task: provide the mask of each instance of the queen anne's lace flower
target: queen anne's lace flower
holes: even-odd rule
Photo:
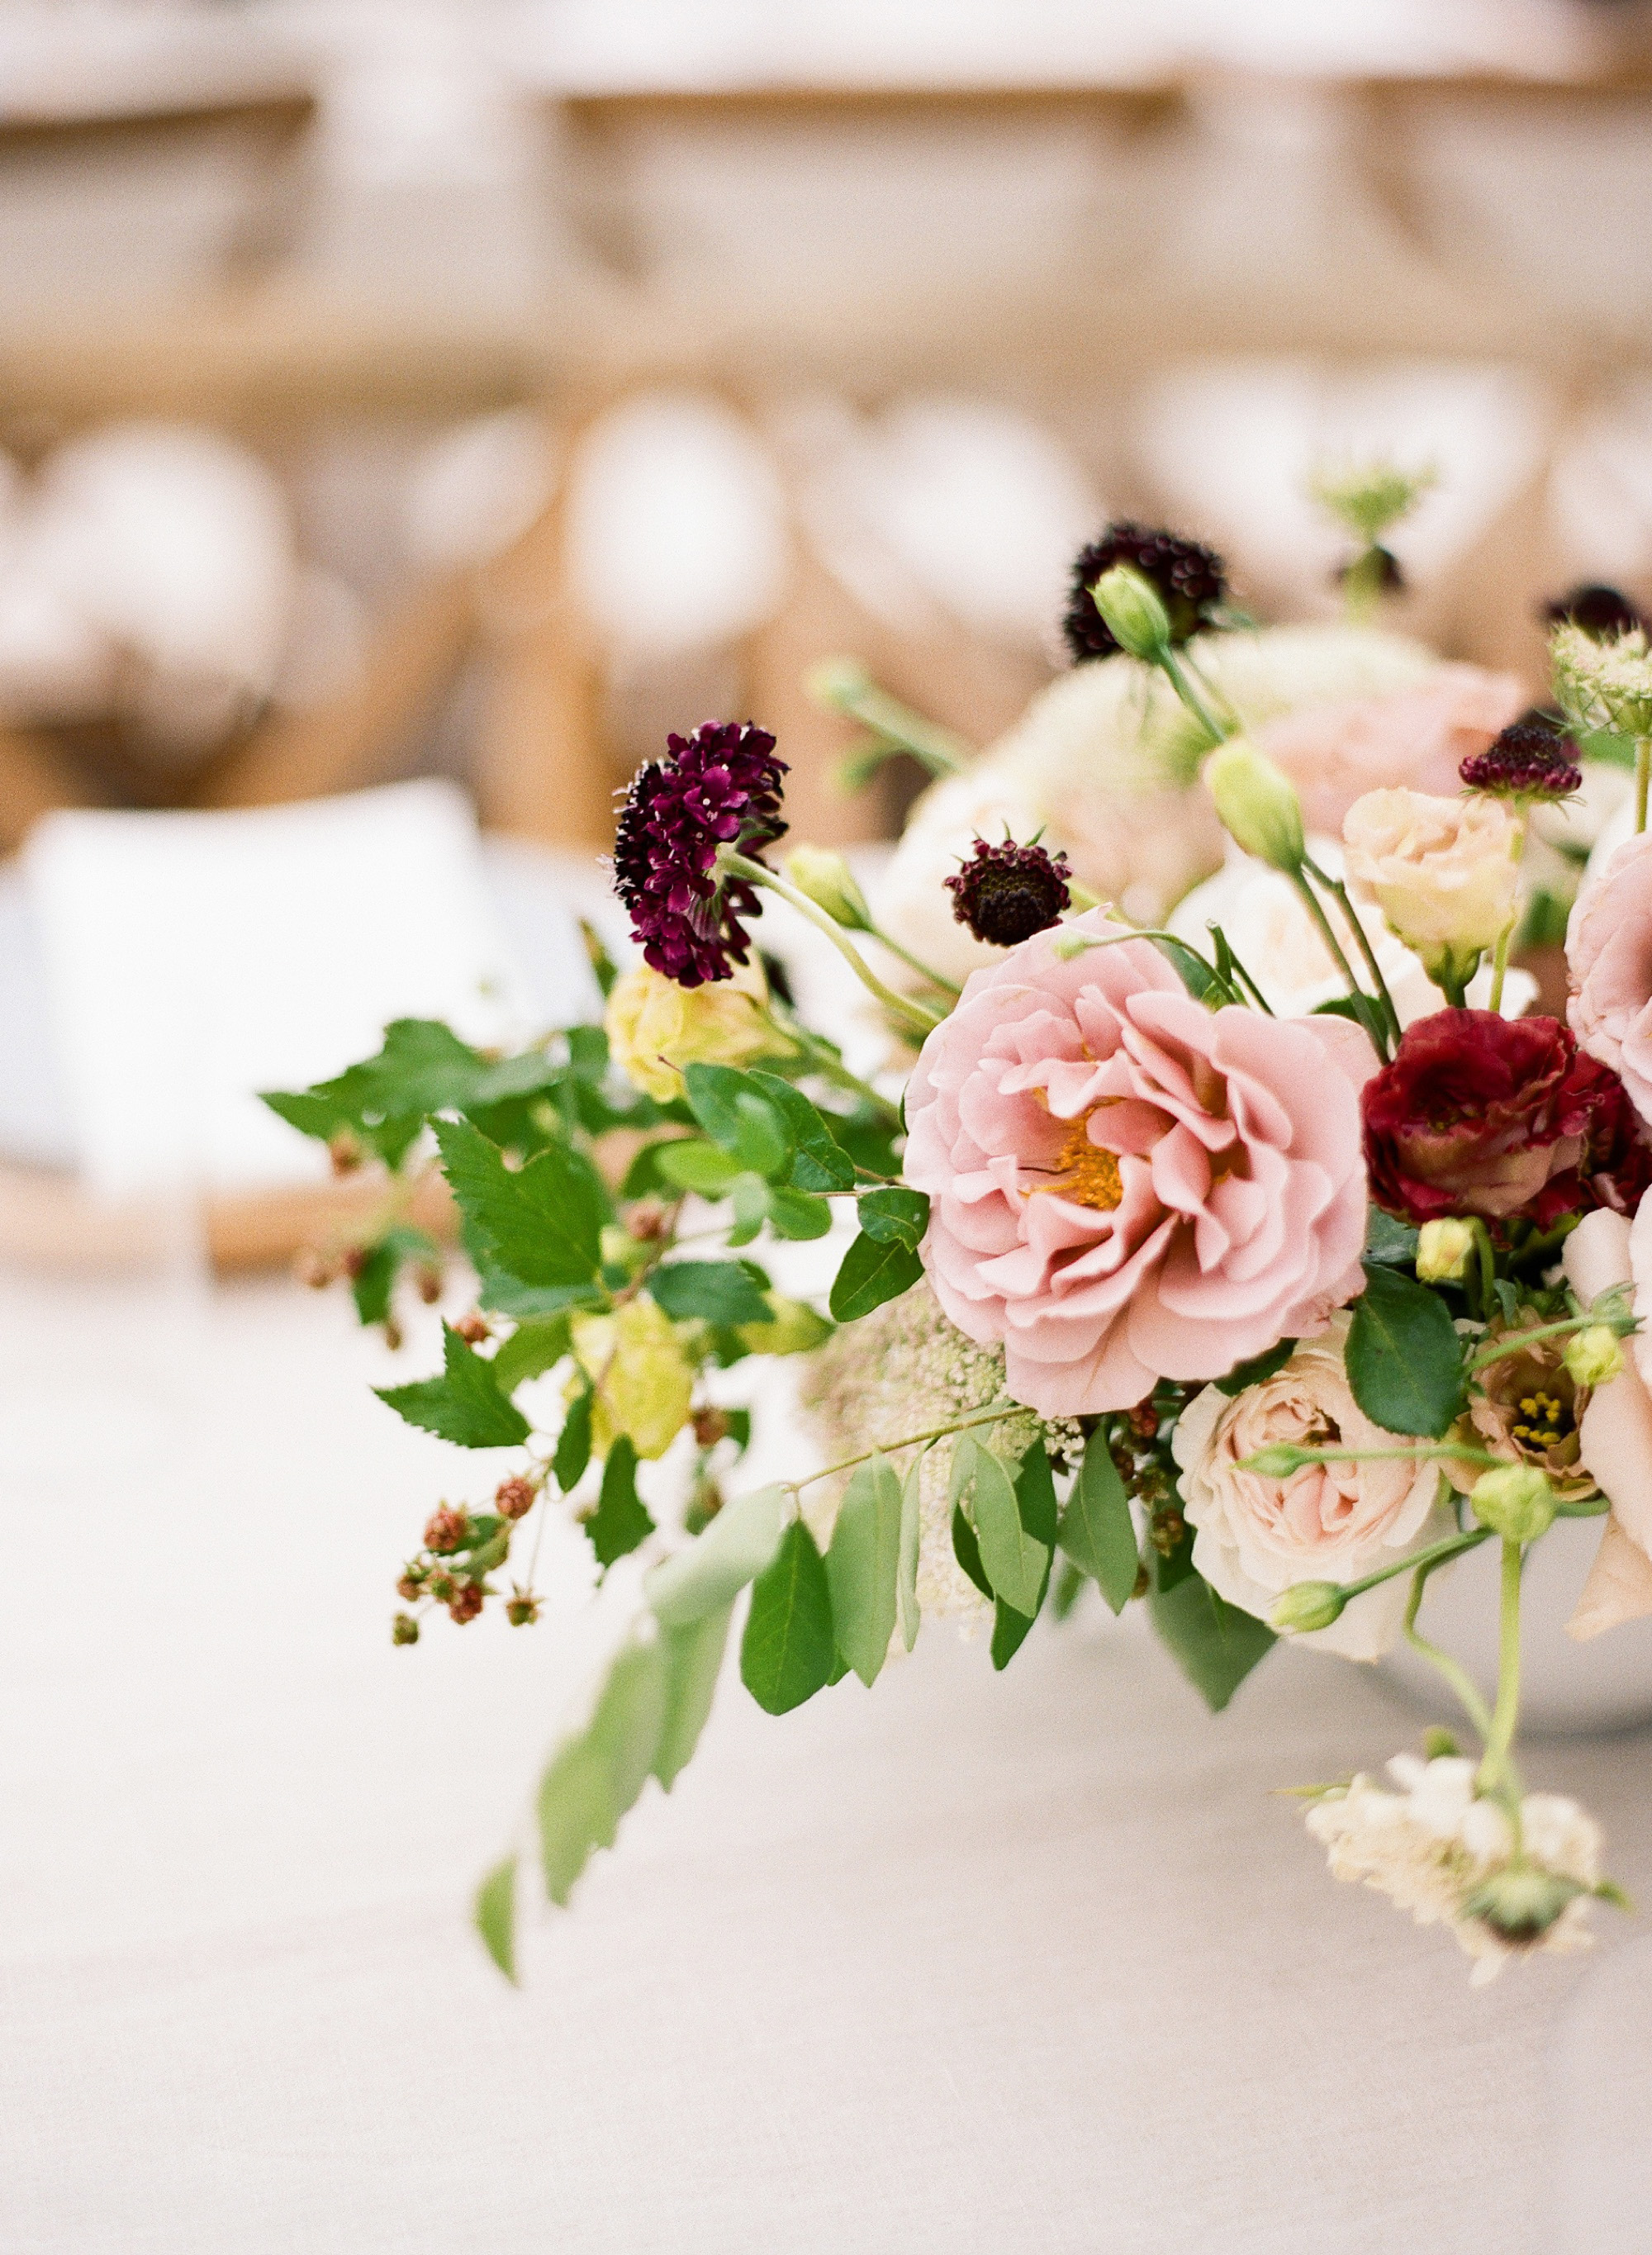
[[[1637,738],[1652,734],[1652,652],[1644,627],[1634,627],[1611,639],[1600,639],[1578,625],[1565,622],[1554,629],[1551,650],[1557,693],[1573,724],[1587,729],[1608,728]]]

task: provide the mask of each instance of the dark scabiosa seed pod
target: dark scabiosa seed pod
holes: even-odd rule
[[[1584,776],[1569,741],[1544,725],[1522,720],[1504,729],[1484,751],[1466,757],[1459,769],[1463,783],[1472,790],[1508,797],[1559,799],[1580,789]]]
[[[1550,626],[1570,623],[1597,640],[1611,640],[1623,633],[1648,625],[1646,617],[1620,590],[1604,583],[1582,583],[1544,606],[1543,615]]]
[[[981,940],[1001,947],[1011,947],[1056,924],[1071,900],[1065,854],[1052,856],[1039,844],[1020,845],[1010,839],[996,844],[977,838],[972,859],[944,881],[953,896],[953,917]]]
[[[1210,547],[1165,530],[1121,520],[1109,525],[1100,540],[1083,548],[1073,565],[1071,596],[1064,621],[1064,636],[1075,664],[1114,655],[1121,646],[1098,610],[1091,592],[1099,579],[1115,566],[1131,566],[1152,585],[1165,607],[1171,644],[1181,645],[1209,621],[1226,596],[1227,582],[1223,560]]]
[[[787,829],[779,811],[786,763],[775,757],[775,737],[749,723],[706,722],[690,737],[669,736],[667,756],[640,769],[628,791],[618,825],[613,864],[614,889],[630,915],[633,932],[651,967],[686,987],[731,977],[733,966],[749,961],[749,945],[744,920],[761,915],[761,904],[750,882],[714,875],[718,854],[727,847],[755,860]]]

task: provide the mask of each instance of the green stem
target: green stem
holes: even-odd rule
[[[1347,1462],[1395,1461],[1421,1463],[1431,1461],[1473,1464],[1494,1469],[1504,1466],[1508,1460],[1468,1445],[1456,1446],[1430,1445],[1411,1449],[1300,1449],[1290,1444],[1290,1451],[1299,1465]],[[1265,1458],[1273,1452],[1264,1450],[1237,1462],[1235,1470],[1257,1471],[1257,1458]]]
[[[956,997],[962,992],[960,984],[936,972],[912,953],[902,944],[876,925],[868,923],[865,927],[868,934],[937,989]]]
[[[1431,1662],[1451,1687],[1483,1742],[1490,1739],[1492,1718],[1480,1691],[1458,1661],[1418,1633],[1415,1624],[1429,1575],[1433,1570],[1432,1563],[1416,1569],[1404,1624],[1406,1637],[1413,1647]]]
[[[887,1127],[896,1132],[904,1132],[900,1108],[850,1071],[830,1048],[793,1021],[788,1029],[798,1041],[812,1067],[824,1078],[872,1106]]]
[[[800,1480],[784,1483],[796,1495],[805,1488],[833,1475],[853,1469],[878,1455],[891,1456],[908,1447],[925,1444],[963,1431],[1028,1414],[1022,1404],[1011,1403],[883,1444],[820,1469]]]
[[[900,1025],[924,1040],[943,1015],[896,993],[879,980],[838,924],[806,895],[764,865],[727,848],[718,857],[717,868],[777,894],[823,932],[853,969],[862,984]]]
[[[1501,1562],[1498,1690],[1476,1784],[1482,1793],[1501,1787],[1518,1802],[1520,1788],[1509,1754],[1518,1714],[1520,1689],[1520,1630],[1522,1550],[1519,1542],[1503,1540]]]
[[[1635,831],[1637,835],[1644,832],[1647,826],[1648,796],[1648,782],[1652,776],[1652,737],[1641,736],[1636,738],[1635,755],[1635,805],[1636,812]]]
[[[1466,981],[1456,976],[1448,964],[1442,964],[1438,971],[1430,973],[1431,980],[1445,994],[1449,1007],[1457,1009],[1466,1008]]]
[[[1358,982],[1318,897],[1302,870],[1298,869],[1287,873],[1317,925],[1326,948],[1344,980],[1351,996],[1368,1001]]]
[[[909,754],[932,776],[938,778],[966,772],[971,763],[970,748],[951,732],[917,714],[877,685],[859,664],[820,667],[810,677],[809,686],[817,701],[862,724],[893,749]]]
[[[1216,717],[1192,683],[1172,648],[1167,643],[1154,660],[1164,673],[1184,704],[1206,729],[1215,743],[1220,743],[1236,732],[1237,723],[1226,723]]]
[[[1501,1012],[1509,950],[1518,918],[1517,910],[1498,936],[1494,959],[1494,973],[1488,1007],[1494,1015]],[[1523,854],[1526,826],[1524,805],[1522,801],[1510,848],[1511,856],[1517,868]]]
[[[1587,1312],[1580,1316],[1506,1336],[1494,1345],[1476,1355],[1468,1364],[1468,1375],[1473,1376],[1498,1359],[1522,1352],[1533,1343],[1593,1327],[1602,1320]]]
[[[1385,564],[1381,548],[1374,542],[1345,571],[1342,580],[1345,616],[1350,625],[1367,625],[1378,615],[1385,583]]]
[[[1476,1216],[1472,1218],[1470,1226],[1475,1246],[1478,1265],[1481,1317],[1488,1321],[1495,1305],[1495,1254],[1491,1243],[1489,1233],[1482,1218]],[[1479,1367],[1478,1364],[1471,1364],[1471,1370]],[[1491,1359],[1499,1359],[1495,1352]]]
[[[1345,1599],[1350,1599],[1399,1575],[1421,1569],[1425,1572],[1490,1540],[1491,1529],[1478,1528],[1445,1538],[1424,1550],[1410,1555],[1355,1582],[1340,1586]]]
[[[1304,869],[1334,896],[1363,956],[1388,1025],[1391,1042],[1397,1044],[1402,1030],[1396,1009],[1367,930],[1353,907],[1344,882],[1319,868],[1318,865],[1304,857]]]

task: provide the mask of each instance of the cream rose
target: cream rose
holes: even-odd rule
[[[790,1054],[793,1046],[766,1015],[767,987],[758,963],[738,966],[729,979],[687,989],[644,964],[623,974],[614,983],[604,1017],[612,1058],[636,1085],[660,1102],[670,1101],[684,1093],[680,1068],[692,1062],[742,1064],[762,1057]]]
[[[1354,898],[1376,903],[1395,934],[1417,953],[1432,977],[1466,978],[1479,956],[1493,948],[1515,916],[1517,903],[1519,824],[1501,800],[1480,795],[1446,800],[1398,788],[1368,792],[1351,807],[1343,825],[1348,879]]]
[[[1579,1425],[1579,1459],[1613,1504],[1596,1560],[1567,1628],[1571,1637],[1584,1641],[1621,1622],[1652,1613],[1652,1337],[1643,1331],[1621,1341],[1625,1364],[1620,1374],[1592,1390]],[[1587,1215],[1566,1240],[1563,1261],[1567,1281],[1585,1306],[1613,1286],[1629,1284],[1640,1306],[1652,1306],[1644,1289],[1652,1275],[1652,1199],[1643,1199],[1633,1225],[1604,1206]]]
[[[1395,1437],[1367,1420],[1354,1401],[1343,1363],[1349,1318],[1339,1314],[1325,1334],[1299,1345],[1281,1371],[1232,1399],[1210,1386],[1184,1410],[1173,1437],[1186,1518],[1197,1530],[1192,1563],[1224,1600],[1266,1619],[1283,1590],[1304,1581],[1347,1582],[1361,1578],[1450,1532],[1454,1523],[1438,1497],[1438,1467],[1391,1460],[1307,1465],[1282,1480],[1239,1469],[1242,1460],[1269,1447],[1383,1449],[1396,1445]],[[1400,1574],[1349,1602],[1338,1620],[1298,1640],[1350,1659],[1375,1660],[1398,1636],[1407,1600],[1407,1577]]]

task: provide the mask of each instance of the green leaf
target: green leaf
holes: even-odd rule
[[[380,1053],[302,1093],[266,1092],[262,1100],[300,1132],[327,1140],[344,1128],[358,1133],[390,1166],[397,1166],[431,1113],[464,1106],[488,1064],[439,1022],[404,1019],[389,1024]]]
[[[786,1528],[773,1561],[756,1580],[742,1646],[741,1677],[759,1705],[770,1714],[780,1715],[805,1702],[830,1681],[836,1655],[827,1570],[807,1526],[799,1517]]]
[[[1262,1354],[1237,1366],[1226,1376],[1215,1381],[1218,1391],[1233,1399],[1253,1385],[1259,1384],[1282,1368],[1295,1351],[1297,1340],[1285,1338]]]
[[[517,1387],[552,1369],[570,1351],[569,1324],[566,1317],[524,1322],[497,1349],[489,1366],[501,1392],[512,1394]]]
[[[1374,1204],[1369,1207],[1364,1258],[1387,1265],[1410,1266],[1415,1262],[1419,1236],[1418,1229],[1388,1214],[1386,1211]]]
[[[862,1233],[851,1243],[833,1282],[829,1301],[831,1315],[840,1323],[855,1320],[910,1289],[923,1275],[923,1263],[917,1251],[899,1243],[882,1244]]]
[[[657,1640],[647,1645],[634,1641],[622,1647],[611,1667],[587,1729],[560,1749],[542,1779],[538,1799],[539,1831],[546,1891],[552,1901],[566,1907],[573,1886],[595,1848],[612,1846],[620,1820],[634,1803],[651,1771],[665,1726],[668,1682],[665,1654]]]
[[[979,1545],[974,1530],[960,1503],[954,1505],[952,1524],[952,1535],[954,1556],[968,1578],[985,1597],[993,1600],[994,1594],[981,1563]]]
[[[974,1528],[981,1563],[995,1596],[1030,1619],[1036,1615],[1050,1561],[1050,1548],[1028,1532],[1023,1523],[1014,1486],[1000,1460],[967,1435],[960,1435],[954,1447],[951,1484],[955,1502],[967,1486],[973,1492]]]
[[[552,1469],[559,1487],[566,1493],[573,1491],[584,1473],[591,1455],[594,1391],[588,1385],[569,1402],[552,1459]]]
[[[1190,994],[1215,1007],[1235,1001],[1234,992],[1196,949],[1162,931],[1151,936],[1151,943],[1177,973]]]
[[[806,1096],[776,1074],[755,1070],[747,1077],[783,1117],[795,1149],[788,1182],[792,1188],[813,1193],[851,1189],[855,1180],[854,1163],[835,1142],[820,1113]]]
[[[727,1066],[692,1063],[685,1068],[684,1077],[688,1102],[697,1120],[713,1140],[738,1158],[742,1168],[765,1178],[784,1177],[790,1170],[794,1153],[785,1113],[746,1074]]]
[[[1213,1712],[1224,1710],[1239,1685],[1276,1641],[1273,1632],[1254,1616],[1224,1602],[1196,1570],[1189,1570],[1168,1590],[1153,1587],[1149,1595],[1149,1613],[1158,1635]]]
[[[1034,1616],[1021,1613],[1000,1598],[995,1600],[993,1632],[990,1645],[990,1654],[994,1668],[1000,1671],[1008,1665],[1031,1630]]]
[[[885,1187],[865,1193],[857,1203],[857,1215],[861,1233],[879,1243],[898,1245],[915,1251],[923,1240],[929,1223],[930,1200],[925,1194],[899,1187]]]
[[[791,1240],[815,1240],[827,1233],[832,1226],[832,1210],[826,1198],[781,1186],[771,1186],[768,1192],[768,1218],[777,1236]]]
[[[438,1121],[436,1130],[445,1173],[465,1217],[467,1244],[480,1264],[533,1288],[589,1285],[597,1276],[600,1262],[600,1231],[608,1212],[608,1196],[594,1169],[581,1155],[565,1146],[552,1146],[516,1172],[506,1167],[502,1151],[466,1121]]]
[[[666,1707],[664,1722],[654,1758],[653,1773],[667,1792],[692,1755],[712,1705],[719,1679],[732,1612],[732,1604],[676,1629],[661,1629],[660,1639],[666,1666]]]
[[[656,1525],[638,1494],[636,1484],[636,1452],[628,1435],[622,1434],[614,1440],[605,1462],[597,1510],[583,1523],[599,1563],[605,1569],[638,1547]]]
[[[676,1321],[699,1318],[721,1325],[772,1323],[774,1313],[742,1263],[728,1261],[670,1261],[652,1271],[646,1289],[662,1310]]]
[[[655,1171],[670,1185],[713,1199],[721,1198],[744,1170],[742,1163],[712,1142],[688,1137],[653,1147]]]
[[[443,1324],[444,1375],[396,1387],[375,1389],[379,1398],[409,1423],[458,1445],[475,1449],[517,1445],[530,1437],[530,1423],[500,1390],[490,1364],[479,1356],[455,1331]]]
[[[896,1624],[903,1499],[900,1480],[884,1458],[879,1453],[857,1468],[842,1498],[826,1556],[826,1570],[837,1650],[868,1689],[882,1670]]]
[[[789,1489],[777,1484],[742,1494],[728,1502],[691,1546],[651,1568],[643,1580],[643,1592],[657,1618],[667,1627],[680,1627],[727,1607],[747,1584],[763,1572],[776,1556],[782,1539]]]
[[[1462,1345],[1443,1299],[1402,1271],[1369,1260],[1366,1262],[1367,1291],[1354,1307],[1345,1352],[1348,1380],[1359,1406],[1375,1423],[1395,1434],[1440,1438],[1445,1434],[1460,1408],[1463,1389]]]
[[[1336,1015],[1360,1025],[1367,1033],[1380,1058],[1384,1053],[1388,1040],[1388,1021],[1382,1006],[1375,998],[1361,993],[1332,999],[1315,1007],[1314,1015]]]
[[[1097,1582],[1114,1614],[1120,1613],[1135,1589],[1139,1570],[1137,1540],[1123,1483],[1111,1456],[1105,1428],[1099,1428],[1089,1437],[1079,1472],[1062,1514],[1058,1540],[1066,1556]]]
[[[784,1115],[761,1094],[744,1088],[735,1098],[736,1125],[735,1154],[746,1167],[769,1180],[780,1180],[789,1174],[795,1152]]]
[[[730,1247],[740,1247],[752,1240],[759,1233],[769,1217],[770,1190],[762,1177],[747,1170],[736,1178],[730,1193],[736,1223],[728,1238]]]
[[[1030,1631],[1047,1590],[1058,1534],[1058,1509],[1051,1464],[1043,1444],[1035,1441],[1023,1455],[1014,1478],[1015,1494],[1022,1522],[1028,1534],[1045,1546],[1046,1557],[1037,1603],[1030,1612],[1016,1610],[1000,1598],[996,1600],[991,1654],[995,1668],[1006,1667]]]
[[[896,1585],[897,1619],[904,1649],[910,1653],[916,1642],[922,1618],[916,1589],[921,1533],[921,1472],[929,1451],[922,1450],[908,1471],[902,1492]]]
[[[482,1881],[475,1899],[474,1917],[478,1932],[495,1965],[514,1985],[517,1979],[515,1953],[515,1928],[517,1859],[513,1854],[496,1865]]]
[[[728,1437],[733,1444],[738,1455],[743,1454],[749,1446],[752,1426],[752,1414],[749,1408],[732,1408],[723,1411],[728,1426]]]

